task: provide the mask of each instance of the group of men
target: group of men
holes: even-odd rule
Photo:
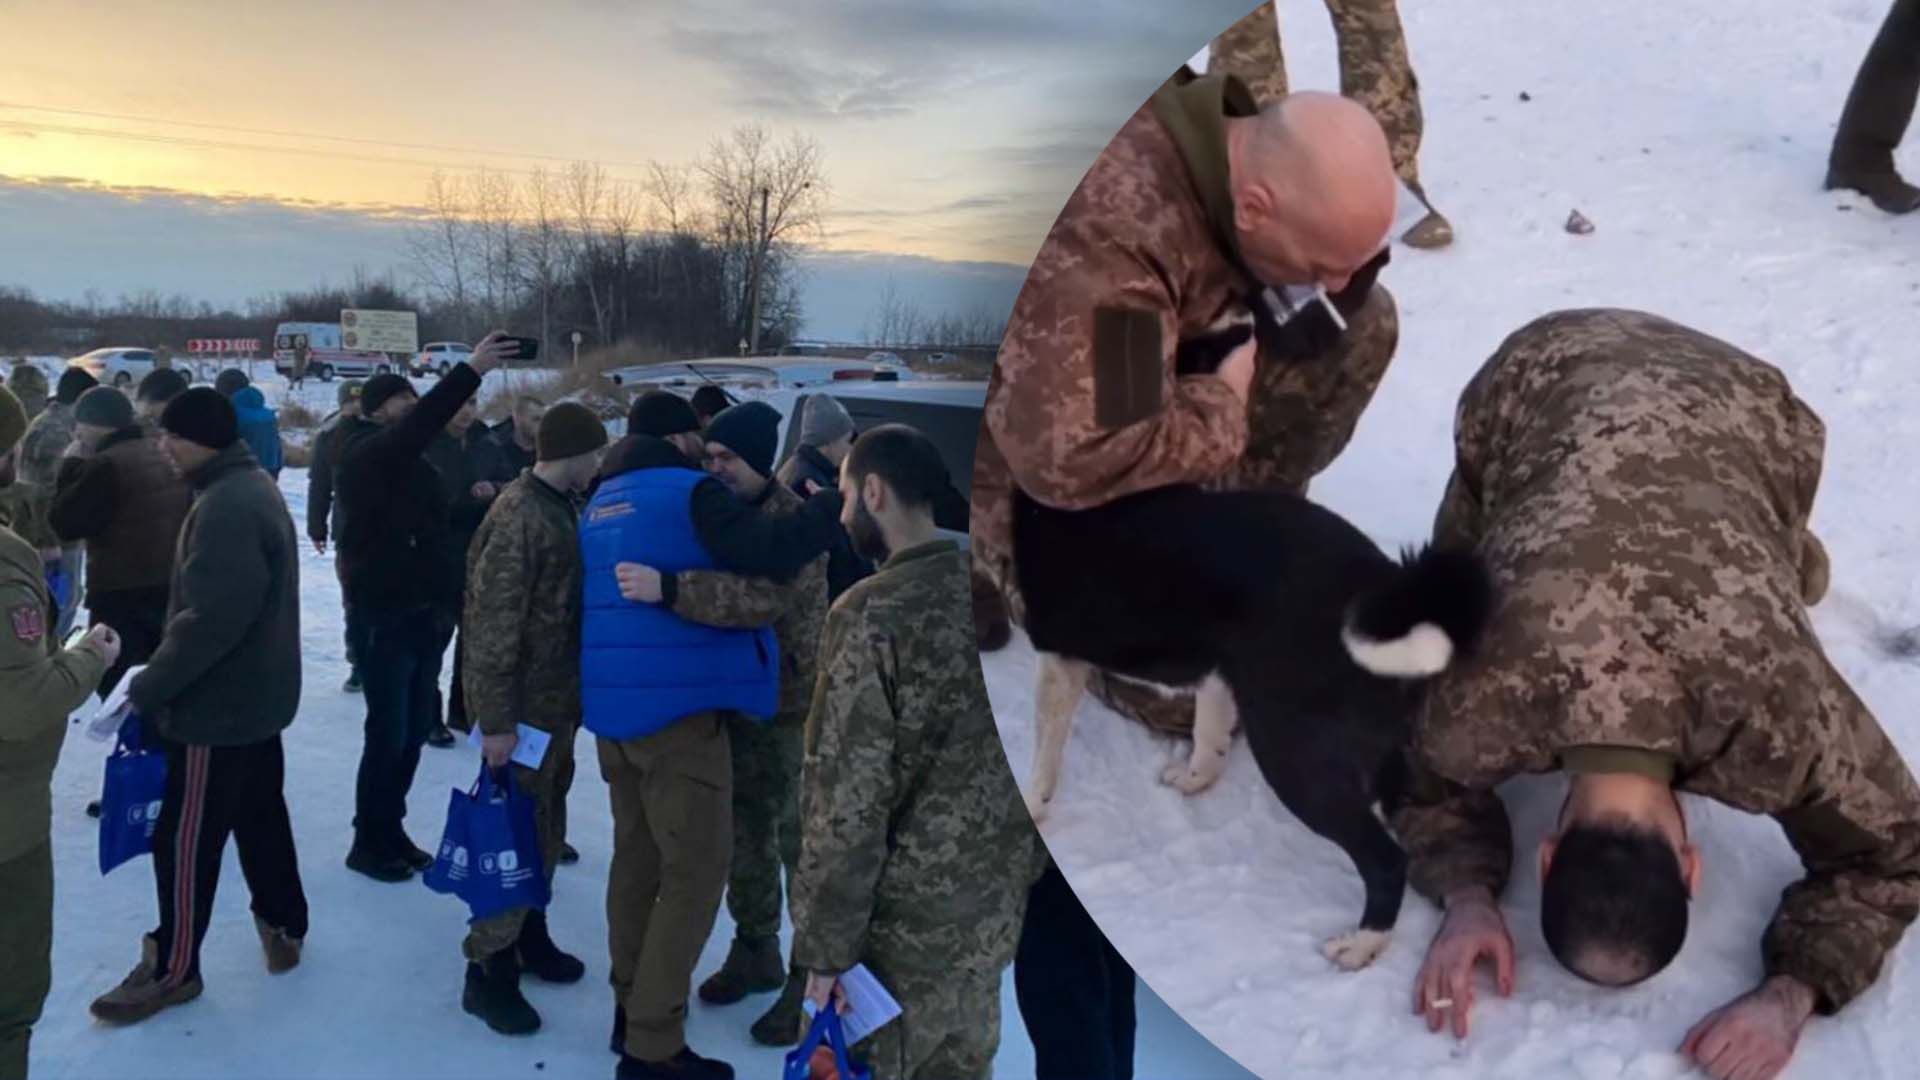
[[[1490,961],[1502,996],[1514,989],[1514,947],[1500,906],[1514,841],[1496,786],[1518,773],[1567,773],[1568,799],[1540,848],[1542,932],[1567,969],[1601,986],[1634,985],[1666,967],[1682,944],[1704,854],[1689,837],[1682,790],[1778,820],[1806,870],[1785,893],[1761,943],[1758,985],[1693,1026],[1680,1050],[1712,1077],[1768,1080],[1784,1068],[1810,1015],[1835,1013],[1869,987],[1920,908],[1920,787],[1884,732],[1825,656],[1806,612],[1828,588],[1827,552],[1807,527],[1821,471],[1825,428],[1776,367],[1700,332],[1648,313],[1598,309],[1552,313],[1515,331],[1468,385],[1456,408],[1456,464],[1434,527],[1437,542],[1479,551],[1500,590],[1486,641],[1433,685],[1406,752],[1410,784],[1390,821],[1411,859],[1411,885],[1446,911],[1415,984],[1414,1006],[1431,1027],[1466,1035],[1479,961]],[[1378,274],[1393,218],[1394,146],[1365,107],[1327,94],[1285,94],[1270,63],[1236,71],[1231,49],[1205,78],[1182,71],[1125,124],[1071,197],[1038,256],[1000,351],[974,473],[974,552],[982,649],[1005,640],[996,609],[1024,618],[1012,565],[1008,515],[1014,487],[1050,505],[1082,509],[1167,483],[1302,493],[1344,447],[1396,350],[1397,318]],[[1035,1036],[1044,1076],[1130,1074],[1131,975],[1097,934],[1067,935],[1085,919],[1054,869],[1032,895],[1057,932],[1023,941],[1017,979],[1030,955],[1041,959],[1048,1008],[1082,1019],[1058,1040]],[[1165,731],[1191,730],[1193,698],[1104,677],[1090,687],[1114,709]],[[1238,311],[1253,317],[1260,333],[1213,373],[1182,369],[1180,345]],[[1269,308],[1267,286],[1321,287],[1346,323]]]

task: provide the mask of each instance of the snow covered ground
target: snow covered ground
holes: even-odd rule
[[[459,902],[413,883],[380,885],[344,869],[364,709],[362,698],[340,690],[346,673],[339,601],[331,560],[305,548],[301,567],[304,680],[301,713],[286,735],[287,791],[313,921],[303,965],[282,978],[266,975],[248,911],[248,894],[230,845],[203,956],[204,997],[129,1029],[96,1025],[86,1012],[89,1000],[115,985],[139,957],[139,937],[156,919],[152,872],[144,858],[101,878],[96,864],[97,824],[82,809],[98,792],[106,747],[73,728],[53,783],[57,896],[53,989],[33,1042],[33,1075],[44,1080],[159,1080],[163,1078],[452,1078],[611,1076],[615,1062],[605,1047],[611,1019],[604,898],[612,821],[590,740],[581,740],[569,828],[583,861],[559,871],[550,918],[557,941],[588,962],[588,979],[569,988],[529,984],[528,995],[545,1020],[544,1030],[526,1040],[497,1037],[459,1009],[465,909]],[[1244,1072],[1143,989],[1139,1075],[1145,1080],[1233,1080]],[[689,1038],[696,1050],[733,1062],[743,1080],[778,1077],[783,1054],[751,1044],[746,1029],[772,999],[767,995],[724,1010],[693,1004]],[[479,754],[465,747],[425,751],[410,806],[409,831],[422,847],[437,844],[451,787],[472,783]],[[999,1076],[1032,1076],[1032,1052],[1007,977]],[[695,977],[703,978],[721,963],[733,931],[724,909]],[[295,521],[304,522],[307,472],[288,469],[280,481]],[[315,406],[331,401],[332,388],[310,383],[299,397]],[[284,382],[264,375],[261,384],[276,405],[284,396]]]
[[[1920,221],[1889,219],[1856,198],[1820,192],[1826,152],[1849,83],[1887,5],[1879,0],[1486,3],[1479,0],[1402,3],[1428,124],[1421,178],[1460,232],[1454,248],[1433,254],[1399,248],[1383,277],[1399,301],[1403,328],[1398,358],[1349,450],[1314,490],[1389,548],[1425,537],[1451,463],[1450,423],[1456,394],[1503,336],[1548,309],[1608,305],[1648,308],[1726,338],[1781,366],[1829,425],[1825,477],[1813,523],[1833,554],[1834,596],[1813,613],[1830,653],[1912,762],[1920,762],[1920,665],[1888,660],[1867,645],[1847,609],[1862,602],[1896,625],[1920,624],[1920,468],[1920,372],[1912,353],[1920,331]],[[1688,807],[1707,863],[1691,936],[1676,965],[1644,987],[1617,993],[1581,985],[1547,956],[1537,925],[1538,881],[1530,858],[1520,858],[1507,902],[1520,959],[1516,997],[1499,1001],[1483,984],[1469,1040],[1430,1035],[1410,1011],[1412,981],[1437,915],[1411,897],[1390,951],[1362,974],[1334,972],[1316,947],[1356,919],[1362,888],[1341,851],[1302,829],[1269,792],[1242,746],[1217,789],[1188,801],[1155,781],[1174,747],[1091,703],[1082,706],[1047,836],[1069,879],[1139,973],[1205,1035],[1257,1074],[1277,1078],[1654,1078],[1686,1075],[1675,1048],[1690,1025],[1759,978],[1758,935],[1798,864],[1776,826],[1693,800]],[[1913,1076],[1920,1056],[1920,945],[1908,942],[1875,988],[1837,1018],[1811,1023],[1788,1076]],[[1032,654],[1019,643],[985,659],[1003,734],[1023,780],[1031,757]],[[1321,0],[1282,0],[1282,25],[1296,86],[1336,86],[1332,36]],[[1548,826],[1562,786],[1537,780],[1506,791],[1523,853]],[[1586,237],[1562,231],[1575,207],[1598,226]]]

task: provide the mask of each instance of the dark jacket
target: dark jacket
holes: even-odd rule
[[[261,742],[287,728],[297,711],[302,686],[297,536],[280,491],[242,440],[187,477],[197,494],[181,530],[164,637],[145,669],[130,685],[130,698],[143,715],[154,717],[166,738],[195,745],[234,746]]]
[[[116,431],[92,457],[63,460],[50,510],[50,523],[64,543],[87,543],[86,586],[90,594],[157,588],[164,591],[171,578],[179,531],[193,501],[192,491],[156,443],[137,426]]]
[[[354,421],[336,412],[320,429],[312,445],[307,506],[307,534],[316,544],[327,541],[331,533],[337,533],[340,526],[335,484],[344,429]]]
[[[436,436],[426,452],[426,459],[438,471],[449,506],[449,525],[443,550],[448,572],[459,576],[463,582],[468,571],[468,556],[475,536],[495,499],[477,499],[472,494],[473,485],[488,481],[503,489],[516,477],[507,471],[504,458],[494,440],[482,425],[474,424],[463,437],[457,438],[444,430]]]
[[[802,497],[809,498],[814,494],[805,488],[809,480],[823,492],[836,490],[839,482],[838,471],[830,460],[815,447],[801,445],[776,474],[776,479]],[[829,605],[854,584],[873,573],[873,565],[855,552],[850,539],[842,528],[829,552],[829,561],[827,570]]]
[[[458,609],[465,567],[456,567],[445,557],[450,529],[450,505],[438,471],[423,457],[429,445],[480,384],[480,376],[464,362],[439,381],[406,418],[388,426],[360,420],[342,429],[343,444],[335,483],[342,510],[339,544],[348,602],[365,610],[404,611],[431,606],[450,613]]]
[[[510,477],[517,476],[535,463],[536,455],[534,451],[521,448],[516,439],[516,428],[513,420],[509,418],[491,431],[492,437]]]

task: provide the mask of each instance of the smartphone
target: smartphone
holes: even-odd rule
[[[504,337],[503,341],[513,346],[513,350],[507,353],[506,359],[511,362],[531,362],[537,360],[539,348],[539,339],[527,337]]]

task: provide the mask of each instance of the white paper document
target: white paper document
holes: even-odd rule
[[[130,667],[95,712],[88,728],[89,737],[103,742],[113,738],[132,707],[129,697],[129,689],[133,678],[145,670],[145,664]]]
[[[849,1046],[856,1045],[901,1015],[901,1008],[897,1001],[865,965],[858,965],[841,975],[839,981],[848,1003],[848,1010],[842,1017],[842,1025]]]
[[[544,759],[551,737],[549,733],[520,723],[517,727],[518,742],[510,758],[511,762],[536,771]],[[476,725],[469,733],[468,744],[476,749],[482,747],[482,733]]]

